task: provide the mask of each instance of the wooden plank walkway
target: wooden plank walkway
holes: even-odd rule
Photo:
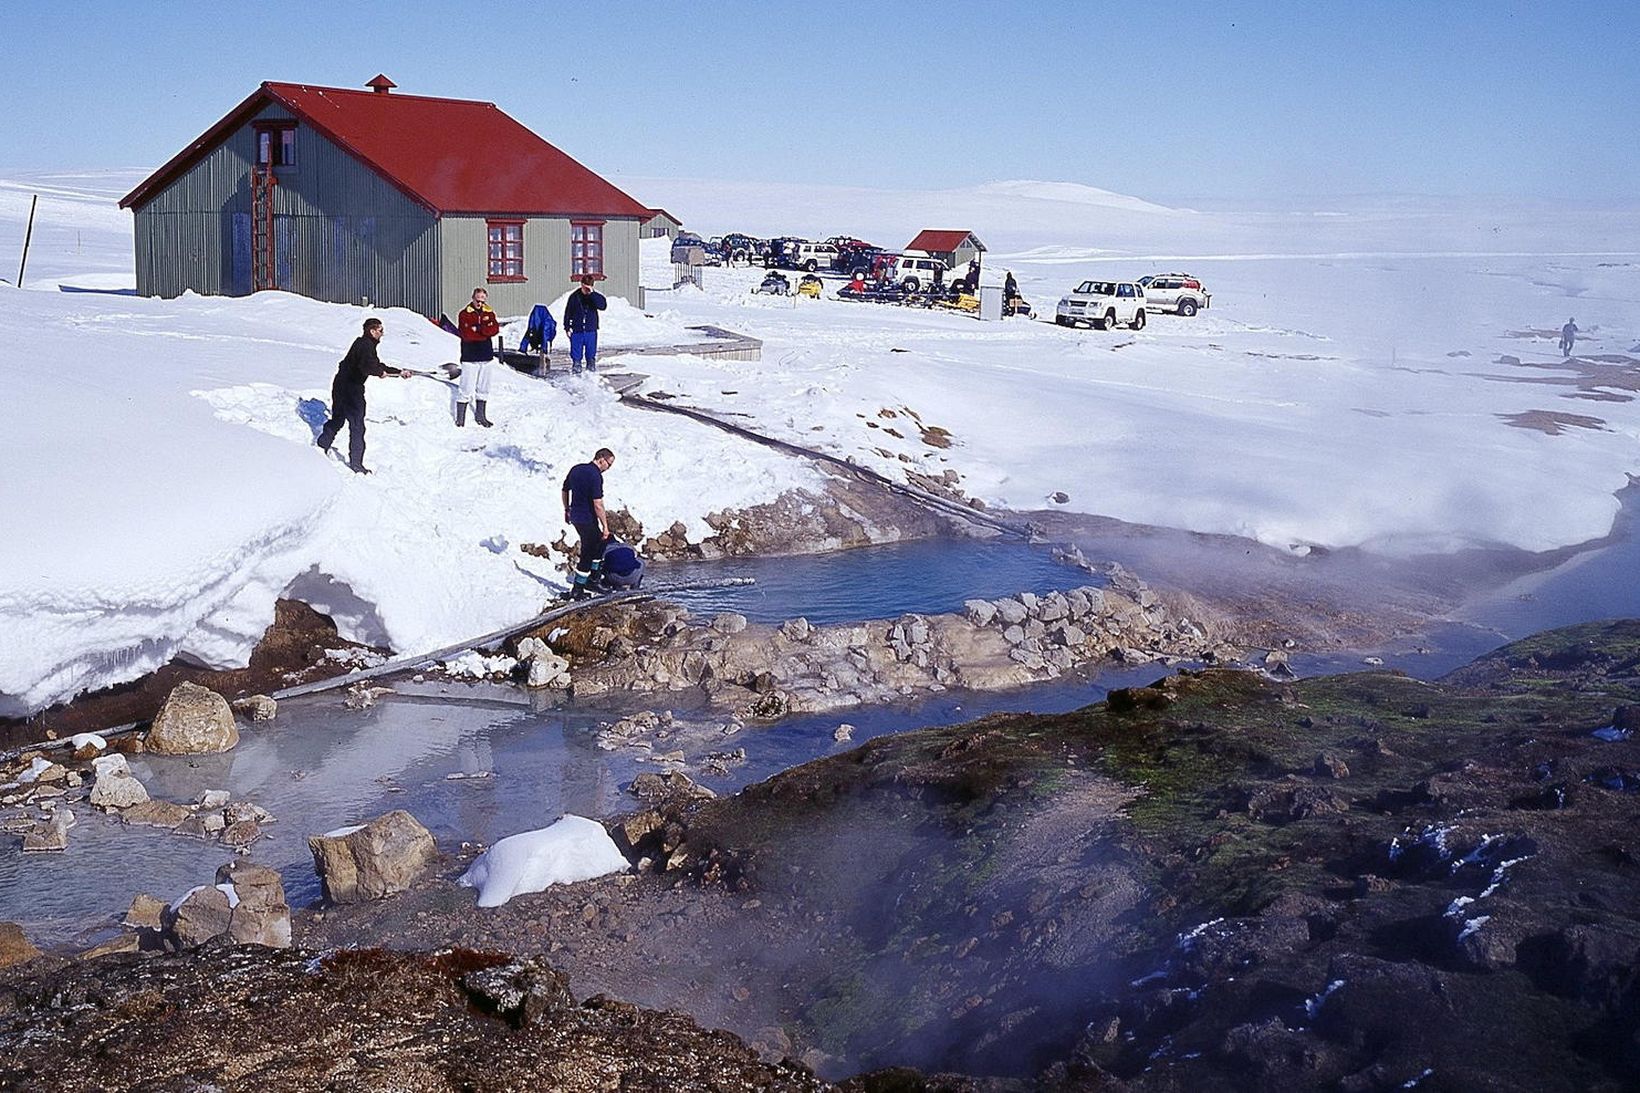
[[[759,339],[711,325],[700,325],[687,328],[704,336],[700,341],[624,347],[617,345],[600,346],[598,356],[600,361],[623,357],[689,355],[715,359],[746,361],[761,361],[762,343]],[[547,354],[546,363],[549,373],[568,373],[571,366],[567,345],[555,347]],[[535,354],[520,354],[515,350],[505,350],[502,357],[510,364],[519,359],[536,358]]]

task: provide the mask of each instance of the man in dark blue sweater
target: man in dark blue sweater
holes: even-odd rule
[[[568,332],[572,372],[580,373],[584,355],[586,370],[596,373],[597,335],[599,324],[599,313],[607,308],[607,301],[603,294],[594,291],[595,279],[589,275],[582,277],[580,287],[570,295],[565,305],[564,328]]]
[[[365,384],[368,377],[390,375],[406,378],[410,373],[385,366],[378,357],[378,345],[385,332],[382,320],[375,318],[364,320],[362,335],[356,339],[339,365],[337,374],[333,382],[331,415],[316,439],[316,445],[327,453],[345,423],[349,431],[349,466],[355,473],[370,474],[363,462],[365,447]]]
[[[615,462],[614,452],[607,448],[599,448],[591,461],[573,466],[564,481],[561,493],[565,512],[565,521],[573,526],[580,539],[580,549],[573,585],[569,592],[569,599],[578,600],[588,598],[602,568],[604,547],[609,537],[608,524],[603,501],[603,476]]]

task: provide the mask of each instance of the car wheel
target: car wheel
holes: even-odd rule
[[[1139,330],[1143,329],[1146,323],[1146,313],[1144,309],[1140,307],[1137,311],[1129,327],[1134,330]]]
[[[917,292],[920,288],[920,283],[915,277],[908,277],[902,283],[902,288],[908,292]]]
[[[1095,325],[1098,329],[1107,330],[1115,330],[1118,322],[1114,308],[1106,313],[1102,320],[1097,321]]]
[[[1193,300],[1187,298],[1179,302],[1178,313],[1183,316],[1189,317],[1195,315],[1197,311],[1197,303]]]
[[[810,259],[805,263],[804,268],[807,273],[816,273],[818,266],[816,260]]]
[[[1055,320],[1056,324],[1062,326],[1062,327],[1073,328],[1075,324],[1072,320],[1064,316],[1056,316]]]

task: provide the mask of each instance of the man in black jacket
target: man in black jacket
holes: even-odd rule
[[[368,377],[390,375],[406,378],[410,373],[387,367],[378,358],[378,345],[385,332],[381,319],[371,318],[364,321],[362,335],[355,340],[340,363],[332,388],[332,406],[330,419],[325,423],[316,441],[318,447],[328,453],[344,422],[349,429],[349,466],[356,473],[367,474],[371,472],[363,465],[365,446],[365,382]]]
[[[589,275],[582,277],[580,287],[570,295],[565,305],[564,328],[568,332],[572,372],[580,373],[584,355],[586,370],[596,373],[597,335],[599,324],[599,312],[607,308],[607,299],[592,288],[596,280]]]

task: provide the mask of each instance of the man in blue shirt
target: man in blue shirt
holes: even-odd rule
[[[595,279],[589,275],[581,278],[580,287],[568,297],[565,306],[563,327],[568,332],[572,371],[579,374],[584,356],[587,371],[596,373],[597,334],[599,327],[599,313],[607,308],[607,299],[593,289]]]
[[[608,524],[603,501],[603,475],[613,466],[615,454],[608,448],[600,448],[590,462],[576,465],[569,470],[561,490],[566,522],[573,526],[580,539],[580,549],[573,585],[569,593],[570,600],[587,599],[602,568],[604,546],[609,537]]]

